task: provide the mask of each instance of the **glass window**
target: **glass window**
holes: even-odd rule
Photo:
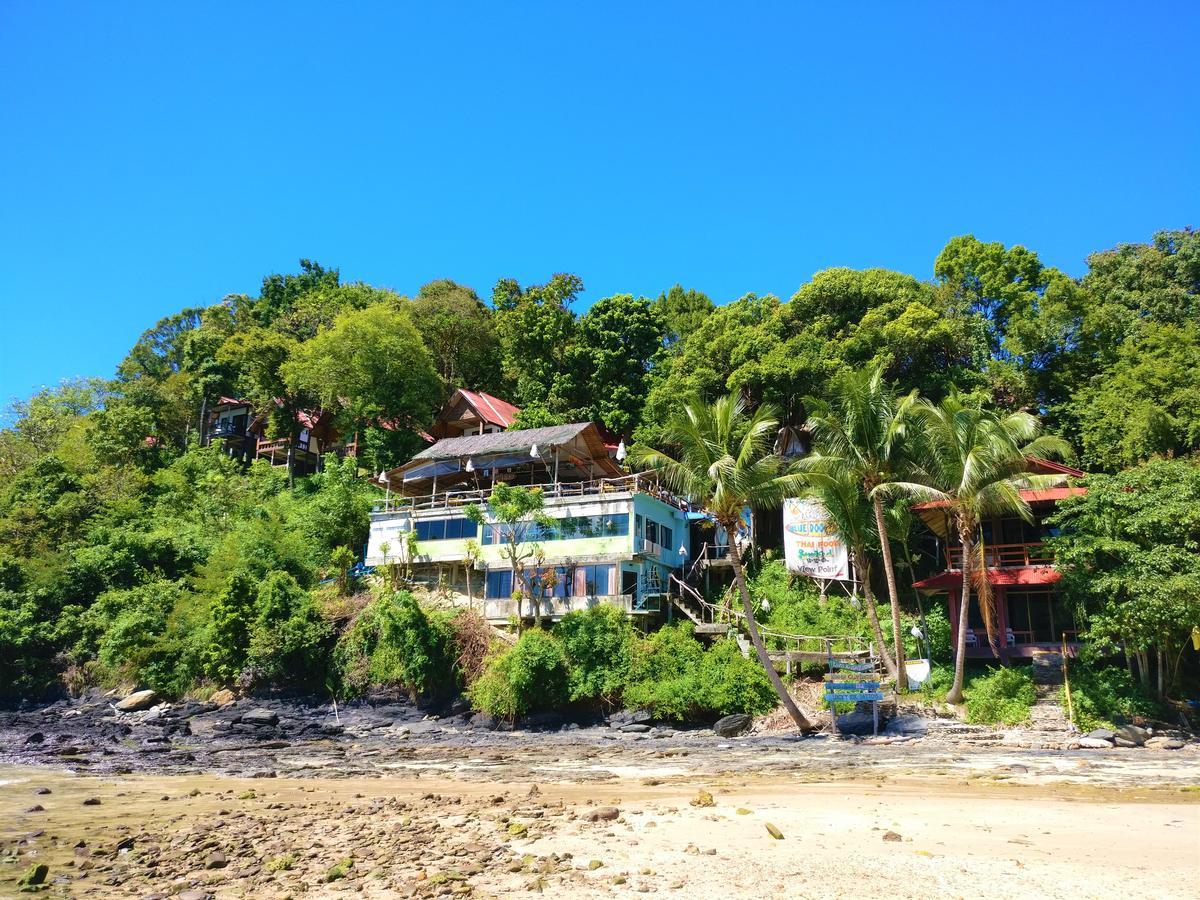
[[[512,572],[507,570],[488,572],[486,584],[486,597],[490,599],[510,599],[512,594]]]
[[[660,528],[660,535],[662,538],[662,546],[669,550],[673,548],[673,530],[662,525]]]
[[[475,537],[477,533],[477,527],[475,523],[466,518],[452,518],[452,519],[418,520],[415,525],[416,536],[419,541],[431,541],[470,538]]]
[[[659,526],[657,522],[648,519],[646,522],[646,533],[645,531],[646,540],[655,544],[660,544]]]

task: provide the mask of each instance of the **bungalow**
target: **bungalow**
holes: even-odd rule
[[[1046,651],[1061,650],[1064,634],[1070,655],[1078,649],[1077,629],[1072,610],[1055,587],[1061,576],[1043,542],[1056,531],[1045,523],[1059,500],[1086,492],[1083,486],[1067,486],[1067,479],[1084,477],[1082,471],[1045,460],[1032,459],[1030,471],[1035,474],[1062,476],[1063,485],[1040,489],[1022,489],[1020,493],[1034,511],[1032,523],[1015,516],[992,517],[981,524],[983,552],[997,610],[1000,659],[1006,661],[1011,657],[1029,658]],[[962,551],[951,531],[943,500],[918,503],[913,508],[937,537],[945,568],[936,574],[914,583],[914,588],[930,595],[947,594],[951,622],[956,634],[960,615],[962,580]],[[978,604],[972,601],[968,610],[967,658],[997,658],[989,645]]]
[[[346,448],[342,448],[338,434],[332,423],[332,415],[318,410],[311,411],[301,410],[296,415],[298,430],[295,437],[267,439],[267,415],[255,410],[249,402],[235,398],[221,397],[211,411],[207,440],[220,439],[227,453],[247,461],[257,458],[267,459],[272,465],[287,466],[289,457],[293,458],[296,475],[303,475],[317,471],[321,454],[343,449],[355,456],[356,448],[353,444]]]
[[[658,615],[667,607],[669,575],[682,569],[687,553],[688,515],[682,503],[657,487],[652,475],[626,475],[611,456],[598,426],[589,422],[540,428],[464,434],[439,440],[403,465],[380,475],[389,495],[375,504],[365,562],[369,565],[404,564],[415,578],[465,604],[482,595],[485,618],[498,623],[532,613],[530,597],[536,597],[542,616],[554,621],[572,610],[607,602],[634,616]],[[540,548],[539,557],[526,559],[515,586],[510,561],[504,557],[502,530],[488,518],[481,526],[465,517],[465,507],[475,503],[485,510],[492,489],[500,484],[537,488],[544,494],[544,511],[553,524],[531,527],[525,541]],[[513,596],[524,592],[520,610]]]

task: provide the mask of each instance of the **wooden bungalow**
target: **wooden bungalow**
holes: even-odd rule
[[[988,578],[994,592],[1001,660],[1032,657],[1042,652],[1060,650],[1065,634],[1069,654],[1078,648],[1077,627],[1071,610],[1055,586],[1061,577],[1044,542],[1055,530],[1045,522],[1059,500],[1086,492],[1084,487],[1068,483],[1085,475],[1080,470],[1037,458],[1031,461],[1031,473],[1062,476],[1062,485],[1040,489],[1022,489],[1020,493],[1033,509],[1033,522],[1026,522],[1018,517],[994,517],[982,523],[981,534]],[[931,595],[947,594],[952,627],[957,634],[962,592],[962,553],[941,500],[916,504],[913,508],[937,538],[945,569],[914,584],[914,588]],[[977,602],[972,602],[968,611],[967,658],[997,659],[989,644]]]

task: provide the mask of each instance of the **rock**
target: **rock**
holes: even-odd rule
[[[327,871],[324,880],[328,883],[346,878],[354,865],[353,857],[349,857],[342,860]]]
[[[914,715],[899,715],[887,722],[886,728],[881,728],[881,733],[893,737],[901,736],[908,737],[918,737],[927,734],[929,726],[929,720],[922,716]]]
[[[134,692],[115,704],[115,708],[121,712],[134,712],[148,709],[156,704],[159,698],[155,690],[147,689]]]
[[[1147,740],[1144,746],[1151,749],[1172,750],[1177,750],[1185,747],[1185,742],[1182,740],[1165,736],[1155,736]]]
[[[1081,748],[1092,749],[1111,749],[1113,745],[1110,741],[1089,736],[1081,737],[1078,742]]]
[[[36,804],[24,810],[27,813],[35,813],[44,811],[44,807],[40,804]]]
[[[224,853],[218,851],[209,855],[205,864],[205,868],[211,870],[225,868],[228,864],[228,860]]]
[[[715,802],[711,793],[701,789],[693,800],[690,801],[690,805],[703,808],[715,806]]]
[[[741,713],[728,715],[718,720],[713,726],[713,732],[722,737],[733,737],[742,733],[750,726],[751,716]]]
[[[230,689],[223,689],[215,692],[209,698],[209,702],[218,706],[223,706],[236,701],[236,695]]]
[[[902,837],[899,833],[889,830],[882,836],[882,840],[889,842],[898,842],[902,841]]]
[[[1098,728],[1088,733],[1085,737],[1088,738],[1108,741],[1112,741],[1116,734],[1114,731],[1102,728]]]
[[[31,733],[26,737],[25,742],[27,744],[39,744],[43,742],[45,738],[44,733],[36,731]]]
[[[49,795],[52,793],[51,789],[44,787],[40,787],[33,792],[37,795]]]
[[[637,710],[623,710],[608,717],[608,723],[611,727],[618,728],[624,725],[635,724],[649,723],[653,718],[650,712],[643,709]]]
[[[783,833],[778,827],[773,824],[768,822],[769,823],[765,823],[765,828],[771,837],[776,840],[783,840]]]
[[[182,892],[176,896],[176,900],[210,900],[211,894],[205,891],[197,889],[190,889]]]
[[[1127,724],[1116,729],[1116,737],[1120,738],[1133,744],[1139,746],[1143,745],[1152,735],[1148,729],[1131,724]]]
[[[565,722],[564,716],[559,713],[547,712],[528,714],[520,719],[520,727],[530,730],[559,730]]]
[[[609,821],[619,818],[620,812],[616,806],[603,806],[588,811],[584,816],[585,820],[590,822]]]
[[[593,859],[589,861],[587,868],[593,871],[598,869],[603,866],[603,862],[598,859]]]
[[[748,815],[752,814],[752,810],[744,807],[740,807],[735,810],[736,815]]]
[[[244,713],[240,718],[240,723],[258,727],[267,726],[273,726],[278,724],[279,718],[278,714],[268,709],[262,708],[257,708]]]
[[[1137,742],[1125,738],[1119,735],[1114,738],[1113,742],[1117,747],[1126,748],[1134,748],[1140,746]]]
[[[864,712],[856,711],[838,716],[837,725],[839,733],[848,735],[865,736],[871,736],[874,732],[873,716],[871,712]],[[883,732],[887,723],[887,718],[882,708],[879,712],[879,731]]]
[[[652,729],[650,725],[643,723],[629,723],[619,727],[619,731],[623,733],[641,734],[648,733]]]
[[[39,863],[31,865],[17,883],[20,888],[29,888],[36,887],[44,883],[49,871],[48,865]]]
[[[320,727],[320,733],[330,736],[338,735],[344,732],[344,726],[340,724],[327,722],[322,724]]]
[[[88,798],[82,801],[82,805],[87,806],[96,806],[101,805],[101,799],[93,797],[92,798]]]
[[[511,836],[524,836],[527,832],[527,826],[519,822],[510,822],[507,827],[507,833]]]

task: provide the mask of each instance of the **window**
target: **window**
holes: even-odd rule
[[[626,535],[629,528],[629,514],[617,514],[606,516],[594,516],[568,517],[555,520],[554,524],[548,527],[532,524],[525,525],[522,541],[527,543]],[[481,542],[485,545],[496,545],[506,543],[510,526],[492,525],[485,525]]]
[[[649,542],[665,548],[670,549],[673,545],[673,530],[670,528],[647,518],[645,526],[645,538]]]
[[[473,538],[477,535],[477,527],[475,523],[465,518],[450,518],[452,519],[418,520],[415,524],[415,530],[418,541],[431,541]]]
[[[671,550],[673,546],[673,534],[672,529],[662,526],[660,528],[660,535],[662,538],[662,546],[669,550]]]
[[[488,572],[486,583],[486,598],[491,599],[510,599],[512,595],[512,574],[510,570]]]

